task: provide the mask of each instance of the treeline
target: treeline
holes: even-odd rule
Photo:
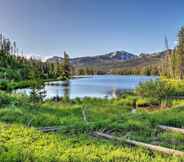
[[[76,75],[103,75],[108,74],[125,75],[159,75],[161,70],[160,65],[151,65],[147,66],[141,66],[135,67],[119,68],[111,68],[110,70],[99,68],[88,67],[78,68],[73,69],[73,74]]]
[[[160,72],[159,66],[153,65],[149,65],[151,66],[147,66],[139,67],[141,66],[128,68],[116,69],[112,70],[113,75],[114,74],[125,75],[159,75],[159,70]]]
[[[107,71],[104,70],[99,68],[87,67],[82,67],[78,68],[80,67],[75,67],[74,69],[73,67],[72,74],[75,75],[102,75],[107,74]]]
[[[16,46],[16,41],[12,42],[1,34],[0,35],[0,79],[11,80],[19,81],[20,80],[24,80],[45,79],[61,79],[65,80],[70,78],[71,76],[71,66],[69,62],[69,56],[65,51],[64,54],[64,59],[62,63],[58,62],[54,63],[44,62],[38,59],[30,58],[28,59],[23,56],[23,54],[20,55]]]
[[[182,27],[178,34],[177,44],[175,48],[176,49],[170,50],[169,49],[168,53],[165,58],[161,66],[161,72],[160,74],[169,78],[178,79],[184,79],[184,27]]]

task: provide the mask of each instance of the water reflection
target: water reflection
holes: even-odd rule
[[[147,76],[132,76],[134,75],[128,76],[109,75],[105,75],[103,76],[93,76],[89,77],[89,76],[86,78],[72,79],[69,81],[58,81],[46,83],[45,87],[46,93],[46,98],[62,97],[66,98],[70,98],[72,99],[78,97],[82,98],[85,97],[112,98],[116,98],[123,91],[128,90],[128,91],[133,89],[141,82],[143,82],[147,80],[158,78],[159,77]],[[23,93],[30,94],[31,90],[28,88],[24,89],[20,89],[15,92],[19,93]]]
[[[64,81],[62,85],[63,87],[64,96],[62,97],[70,99],[70,81]]]

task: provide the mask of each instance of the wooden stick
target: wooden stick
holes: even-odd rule
[[[184,96],[169,96],[171,97],[167,97],[170,99],[184,99]]]
[[[83,120],[84,120],[87,125],[88,123],[88,122],[85,111],[85,107],[83,108],[82,109]]]
[[[153,151],[157,151],[165,154],[177,156],[181,157],[181,156],[183,157],[184,156],[184,152],[176,150],[163,147],[154,145],[148,144],[142,142],[138,142],[133,140],[130,140],[123,138],[112,136],[111,135],[99,132],[94,132],[95,137],[96,136],[98,136],[108,139],[115,140],[127,143],[133,145],[146,148]]]
[[[41,127],[43,128],[39,128],[37,129],[45,133],[50,132],[54,132],[58,131],[62,129],[62,127]]]
[[[69,125],[63,125],[57,126],[43,127],[36,128],[36,129],[45,133],[50,132],[56,132],[60,130],[69,129],[74,128],[75,130],[76,125],[75,124],[71,125],[73,124]],[[85,123],[86,126],[89,126],[89,124],[95,124],[92,122],[88,123],[90,122]],[[78,129],[77,127],[76,129]]]
[[[61,130],[70,129],[68,130],[72,129],[76,129],[74,128],[78,129],[78,126],[77,128],[75,124],[71,125],[73,124],[69,125],[63,125],[57,126],[43,127],[36,128],[36,129],[45,133],[50,132],[56,132]],[[86,124],[84,125],[89,126],[88,124],[89,124],[88,122],[87,124],[85,123]],[[91,122],[90,124],[95,124]]]
[[[30,127],[31,127],[31,124],[33,120],[32,118],[28,123],[27,126]]]
[[[180,128],[171,127],[163,125],[162,125],[157,126],[161,129],[171,131],[178,132],[184,134],[184,129]]]

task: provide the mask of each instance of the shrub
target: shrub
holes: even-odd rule
[[[184,81],[182,80],[173,80],[169,79],[164,81],[168,82],[169,85],[173,88],[172,95],[175,96],[183,96],[184,94]]]
[[[164,99],[167,99],[167,97],[171,96],[174,90],[174,89],[168,82],[164,80],[156,79],[157,80],[152,80],[144,82],[145,83],[140,83],[140,84],[136,89],[136,93],[141,96],[144,97],[153,98],[153,96],[156,100],[157,98],[160,102]]]
[[[7,97],[9,96],[1,93],[0,94],[0,106],[3,106],[9,104],[11,102],[9,97]]]
[[[153,98],[139,98],[136,103],[137,106],[140,107],[146,107],[152,105],[158,105],[159,103],[159,101],[157,99]]]
[[[8,81],[4,80],[3,79],[0,83],[0,90],[9,90]]]

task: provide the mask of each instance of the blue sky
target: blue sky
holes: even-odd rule
[[[0,0],[0,31],[12,39],[17,41],[18,46],[23,49],[26,54],[31,55],[46,57],[54,55],[61,56],[63,55],[63,51],[67,51],[71,57],[82,56],[89,56],[102,54],[117,50],[125,50],[137,54],[144,52],[152,52],[164,50],[164,36],[167,35],[169,42],[169,46],[173,47],[176,40],[176,36],[179,29],[184,23],[184,0]]]

